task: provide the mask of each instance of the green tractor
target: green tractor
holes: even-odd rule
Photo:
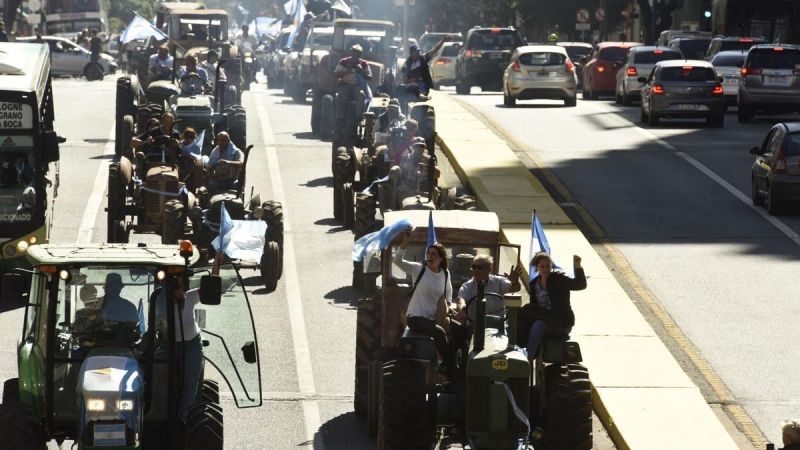
[[[568,337],[546,339],[532,363],[516,345],[517,313],[523,302],[518,295],[507,295],[500,310],[487,311],[485,298],[498,295],[480,292],[475,299],[468,299],[475,307],[469,321],[473,336],[466,365],[455,379],[444,381],[438,375],[438,357],[433,338],[408,330],[402,323],[413,280],[391,264],[401,240],[399,236],[383,252],[370,256],[367,268],[379,267],[380,277],[369,277],[372,295],[358,301],[354,406],[356,413],[367,417],[368,433],[378,438],[378,450],[416,450],[442,448],[454,443],[469,444],[470,448],[508,450],[516,449],[587,450],[592,449],[592,396],[587,369],[583,365],[579,344]],[[470,277],[469,270],[473,257],[478,253],[491,254],[495,262],[494,272],[518,263],[519,247],[499,243],[499,223],[494,213],[458,211],[433,211],[437,240],[452,252],[450,273],[454,292]],[[399,211],[386,214],[387,224],[406,218],[417,227],[405,258],[423,260],[426,244],[428,211]]]
[[[76,449],[224,449],[224,423],[218,382],[211,379],[205,363],[185,427],[179,420],[179,395],[183,388],[181,370],[185,366],[175,343],[179,330],[175,323],[175,308],[166,308],[163,292],[174,292],[182,278],[184,287],[201,289],[201,303],[195,306],[194,314],[201,331],[204,359],[216,368],[229,387],[238,408],[258,407],[262,403],[258,345],[247,293],[234,266],[222,264],[218,275],[210,275],[209,267],[194,267],[200,253],[187,240],[179,245],[70,244],[33,246],[27,255],[32,265],[30,291],[23,292],[22,273],[10,273],[3,276],[2,301],[12,305],[27,305],[22,338],[17,347],[19,377],[5,380],[0,411],[0,440],[5,448],[17,450],[43,450],[50,440],[60,445],[70,439]]]

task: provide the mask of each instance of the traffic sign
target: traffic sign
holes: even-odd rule
[[[591,24],[587,23],[576,23],[575,28],[578,31],[587,31],[591,30]]]
[[[604,21],[604,17],[605,13],[604,9],[600,7],[598,7],[595,11],[595,16],[596,20],[601,22]]]
[[[575,17],[577,22],[580,23],[588,23],[590,20],[590,13],[588,9],[584,8],[581,8],[576,11],[576,15]]]

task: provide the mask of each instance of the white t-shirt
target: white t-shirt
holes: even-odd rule
[[[411,299],[407,312],[407,316],[417,316],[426,318],[431,320],[435,320],[439,298],[445,292],[445,298],[449,304],[452,298],[452,286],[450,277],[446,275],[444,270],[435,273],[430,270],[426,269],[415,290]],[[415,282],[424,265],[417,263],[404,260],[405,250],[397,249],[393,262],[402,270],[411,275],[414,282]]]
[[[189,341],[195,338],[200,334],[201,330],[194,317],[194,306],[200,303],[199,289],[193,289],[185,292],[185,297],[184,306],[181,311],[178,303],[174,303],[175,324],[176,342]],[[163,288],[158,298],[158,317],[160,330],[165,334],[168,330],[167,326],[166,296]]]

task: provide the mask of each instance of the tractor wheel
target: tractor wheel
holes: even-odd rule
[[[0,440],[6,448],[17,450],[46,450],[46,443],[43,436],[38,432],[30,406],[25,403],[18,401],[0,403],[0,421],[3,425],[0,429]]]
[[[161,238],[162,244],[167,245],[173,245],[179,242],[184,236],[184,232],[186,220],[186,215],[184,205],[179,199],[171,199],[165,202]]]
[[[356,240],[369,233],[375,231],[377,206],[377,197],[370,193],[360,193],[356,195],[355,206],[355,220],[353,226]]]
[[[302,85],[297,78],[292,84],[290,90],[292,100],[296,103],[301,103],[299,104],[305,103],[306,92]]]
[[[343,214],[342,215],[343,227],[346,229],[353,229],[355,211],[353,187],[351,183],[345,183],[341,185]]]
[[[12,378],[5,381],[4,384],[2,398],[2,403],[20,402],[19,378]]]
[[[225,107],[230,107],[239,104],[238,97],[238,91],[236,85],[230,85],[226,87],[224,100],[225,102]]]
[[[121,236],[117,235],[115,228],[118,221],[123,221],[123,225],[125,218],[126,188],[122,181],[119,169],[119,163],[113,163],[109,165],[108,190],[107,219],[107,243],[114,243],[121,242]]]
[[[458,210],[471,211],[476,211],[476,201],[474,196],[470,195],[462,195],[455,198],[454,203],[454,209]]]
[[[264,211],[262,218],[267,224],[267,228],[266,241],[274,241],[278,246],[279,255],[278,262],[278,279],[282,277],[284,247],[284,229],[282,203],[275,201],[267,201],[262,203],[262,208]]]
[[[393,357],[393,348],[382,348],[381,343],[382,326],[381,315],[381,297],[367,297],[359,298],[357,308],[356,352],[355,362],[354,412],[362,417],[367,412],[368,376],[368,365],[375,360],[385,361]]]
[[[234,107],[229,109],[228,131],[235,146],[240,149],[245,149],[247,140],[246,135],[247,125],[246,112],[244,108]]]
[[[213,380],[205,379],[203,381],[202,388],[201,401],[219,405],[220,400],[219,387],[219,383]]]
[[[350,151],[344,147],[339,147],[336,153],[334,179],[334,183],[340,184],[347,183],[353,183],[355,179],[355,162]]]
[[[268,293],[272,293],[276,290],[279,277],[279,264],[280,252],[278,244],[273,241],[267,241],[264,247],[264,251],[261,259],[260,266],[262,281]]]
[[[189,408],[185,438],[187,450],[223,450],[224,446],[224,440],[223,413],[222,408],[218,405],[206,402],[193,403]]]
[[[401,359],[388,362],[383,365],[382,381],[379,391],[380,404],[378,434],[378,450],[420,450],[430,448],[434,430],[428,426],[425,378],[425,370],[420,362],[408,359]]]
[[[114,239],[116,243],[129,243],[129,231],[126,227],[125,220],[116,220],[113,225],[113,233]]]
[[[592,396],[588,372],[584,366],[577,364],[571,364],[567,366],[553,364],[545,368],[547,402],[546,423],[547,449],[560,449],[591,450],[593,446],[592,421]]]
[[[332,95],[329,94],[322,97],[320,111],[320,133],[321,139],[326,140],[331,138],[334,124],[334,104]]]
[[[438,205],[437,209],[442,210],[453,210],[455,206],[455,199],[457,196],[457,188],[453,187],[443,191],[439,197]]]
[[[121,141],[116,148],[116,154],[118,157],[123,155],[126,150],[130,148],[130,143],[133,136],[134,128],[134,118],[130,115],[126,115],[122,117],[122,121],[119,138]]]
[[[321,106],[321,98],[316,90],[314,90],[312,96],[311,126],[312,133],[317,135],[320,131],[321,121],[321,116],[320,112]]]
[[[333,214],[335,220],[341,220],[343,211],[342,190],[342,186],[339,184],[335,184],[333,190]]]
[[[121,155],[128,146],[128,143],[124,142],[122,138],[122,123],[125,116],[131,114],[135,114],[134,97],[131,91],[131,78],[127,76],[118,79],[116,89],[115,118],[116,130],[115,134],[116,138],[115,152],[117,156]]]
[[[360,290],[364,288],[364,280],[363,265],[363,261],[353,261],[353,266],[352,287],[357,290]]]

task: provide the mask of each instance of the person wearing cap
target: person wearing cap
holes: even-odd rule
[[[400,202],[409,197],[415,196],[420,193],[427,190],[428,178],[428,164],[434,163],[434,178],[439,178],[439,171],[435,159],[431,162],[431,156],[427,153],[425,140],[420,137],[416,137],[411,145],[411,151],[405,153],[400,164],[401,174],[400,183],[398,189]]]
[[[364,112],[366,96],[362,84],[372,79],[372,75],[367,61],[361,58],[362,47],[357,44],[350,47],[351,56],[343,58],[339,61],[334,71],[334,75],[338,78],[338,82],[336,90],[336,108],[335,108],[337,127],[341,127],[344,121],[344,115],[347,103],[351,100],[355,102],[356,117],[358,122]],[[363,80],[359,80],[361,76]]]
[[[211,90],[213,91],[217,81],[218,53],[212,49],[207,51],[205,60],[197,65],[204,69],[208,75],[208,82]],[[226,82],[226,77],[224,68],[219,68],[219,81]]]
[[[150,57],[148,66],[149,70],[149,81],[162,80],[166,80],[171,79],[173,67],[173,57],[169,54],[169,49],[166,44],[162,44],[158,49],[158,52]]]
[[[193,54],[187,54],[185,58],[185,65],[180,67],[177,77],[180,82],[182,94],[192,95],[201,93],[210,87],[208,74],[205,69],[197,65],[197,57]],[[196,81],[198,79],[201,81]]]
[[[394,128],[403,126],[407,118],[400,112],[400,105],[398,99],[392,98],[390,100],[386,111],[378,116],[377,125],[375,132],[378,133],[389,133]]]
[[[249,34],[249,25],[241,25],[241,33],[236,39],[237,46],[242,47],[248,45],[253,49],[257,48],[258,42],[257,37]]]
[[[422,54],[420,48],[417,44],[412,44],[409,49],[410,55],[403,65],[402,72],[404,79],[408,83],[417,85],[422,95],[427,95],[433,87],[433,81],[430,73],[429,62],[446,42],[452,41],[452,36],[446,34],[428,53]]]
[[[0,21],[0,42],[8,42],[8,36],[5,30],[5,25],[3,21]]]

